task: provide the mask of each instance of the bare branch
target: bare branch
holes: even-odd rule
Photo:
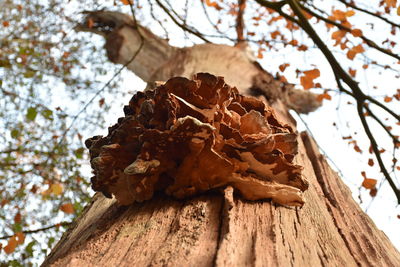
[[[57,228],[61,226],[68,226],[72,224],[72,222],[62,222],[60,223],[59,223],[49,226],[46,227],[33,230],[30,230],[22,231],[22,233],[27,234],[31,234],[45,231],[53,228]],[[14,236],[15,235],[8,235],[0,237],[0,240],[8,239]]]
[[[244,29],[245,27],[243,17],[245,10],[246,4],[246,0],[238,0],[238,12],[236,22],[237,43],[238,44],[244,41]]]

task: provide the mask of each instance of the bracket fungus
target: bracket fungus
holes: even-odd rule
[[[102,192],[106,197],[114,196],[120,204],[125,205],[150,199],[156,191],[162,191],[169,195],[180,199],[216,188],[232,186],[247,200],[271,199],[276,203],[293,206],[300,206],[304,204],[301,192],[308,188],[308,184],[301,174],[302,167],[293,163],[294,156],[297,152],[297,135],[291,127],[278,121],[271,107],[254,98],[240,95],[237,89],[226,84],[223,78],[206,73],[199,73],[191,80],[177,76],[154,89],[135,94],[124,109],[125,116],[118,119],[118,123],[109,128],[107,137],[95,136],[85,141],[89,150],[94,176],[91,180],[93,190]]]

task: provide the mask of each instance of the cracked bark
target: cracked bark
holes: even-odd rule
[[[306,203],[302,209],[277,206],[268,201],[245,201],[238,197],[228,187],[223,193],[215,192],[182,201],[178,201],[162,195],[155,196],[152,200],[125,207],[118,207],[114,201],[97,194],[74,225],[67,231],[44,262],[43,266],[242,266],[400,266],[400,255],[387,238],[361,210],[352,198],[349,190],[319,152],[314,142],[305,132],[299,138],[299,153],[295,158],[296,163],[304,166],[304,173],[311,186],[305,193]],[[171,76],[180,75],[188,76],[199,71],[208,71],[218,75],[226,76],[229,83],[239,85],[240,93],[249,94],[252,87],[254,65],[241,49],[223,46],[211,45],[201,45],[194,49],[179,50],[179,56],[169,60],[168,52],[175,51],[164,42],[158,47],[152,45],[140,55],[141,62],[146,62],[146,56],[153,57],[152,51],[168,51],[159,58],[167,58],[158,62],[160,69],[146,68],[150,64],[130,66],[130,69],[138,73],[137,68],[141,68],[142,78],[146,75],[148,82],[155,78],[164,80]],[[277,111],[281,119],[294,126],[295,122],[288,112],[287,101],[270,97],[270,102]],[[126,35],[118,50],[108,44],[108,48],[117,51],[134,51],[130,40]],[[276,95],[281,95],[282,88],[271,79],[269,91],[274,90]],[[115,29],[118,34],[120,29],[130,32],[132,28],[124,22]],[[154,42],[160,39],[146,31],[146,36]],[[120,58],[114,62],[124,63],[122,54],[116,53],[113,57]],[[125,58],[130,58],[130,54],[126,53]]]

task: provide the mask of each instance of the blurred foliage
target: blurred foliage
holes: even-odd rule
[[[0,5],[0,211],[1,262],[3,266],[27,266],[39,263],[72,220],[79,215],[90,198],[88,158],[83,143],[84,139],[106,127],[104,117],[113,105],[127,93],[121,90],[120,84],[122,77],[114,75],[120,67],[108,62],[102,47],[104,43],[102,37],[74,31],[74,27],[82,20],[82,11],[108,9],[130,13],[129,6],[132,1],[102,1],[18,0],[1,0]],[[139,22],[176,45],[190,45],[206,41],[235,45],[238,35],[256,51],[255,58],[261,60],[266,56],[295,53],[300,57],[317,47],[291,19],[296,17],[284,1],[261,1],[194,0],[190,1],[143,0],[132,2]],[[325,40],[327,45],[351,77],[358,81],[362,72],[367,76],[374,72],[395,79],[399,79],[398,39],[400,7],[396,0],[371,1],[367,4],[362,1],[338,0],[326,2],[318,1],[299,1],[305,9],[304,14]],[[278,66],[264,66],[283,81],[298,81],[298,86],[318,92],[320,101],[325,101],[342,94],[320,71],[319,67],[313,64],[294,66],[289,62],[282,61]],[[375,112],[381,117],[373,123],[383,128],[388,139],[384,161],[392,176],[400,169],[396,159],[397,134],[400,122],[389,116],[376,111],[376,107],[369,107],[371,112],[363,114],[373,120],[370,115]],[[399,88],[391,88],[383,92],[367,90],[369,95],[379,100],[387,106],[398,107],[400,92]],[[372,151],[369,143],[358,144],[355,136],[342,136],[359,154],[366,150],[369,166],[373,167]],[[364,171],[362,185],[374,196],[377,192],[377,179],[368,178]],[[245,3],[244,25],[238,27],[239,2]],[[373,33],[377,30],[385,33],[378,36]],[[384,145],[377,147],[382,155]],[[111,78],[112,82],[104,88]],[[352,105],[356,102],[347,101]]]

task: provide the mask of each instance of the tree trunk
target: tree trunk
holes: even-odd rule
[[[306,203],[302,208],[291,208],[275,205],[269,201],[246,201],[236,196],[229,187],[222,193],[211,193],[185,200],[176,200],[163,195],[157,195],[151,200],[126,207],[119,207],[114,199],[108,199],[99,194],[95,195],[92,202],[77,221],[65,234],[44,262],[43,266],[212,266],[390,266],[400,266],[400,255],[387,238],[362,211],[352,198],[351,193],[319,152],[314,142],[305,132],[299,138],[299,152],[294,163],[304,166],[304,174],[310,185],[304,196]],[[283,85],[253,62],[246,49],[211,44],[207,44],[181,49],[171,47],[144,28],[136,27],[118,13],[96,12],[87,15],[96,21],[114,20],[114,31],[104,33],[107,41],[106,48],[111,61],[126,64],[138,48],[142,36],[145,42],[137,57],[127,66],[146,81],[165,80],[173,76],[190,76],[198,72],[205,71],[225,77],[227,83],[238,88],[242,94],[262,94],[275,109],[282,120],[295,127],[295,122],[288,112],[289,107],[306,113],[313,110],[319,106],[310,93],[302,93],[287,84]],[[99,28],[85,30],[101,32]]]

